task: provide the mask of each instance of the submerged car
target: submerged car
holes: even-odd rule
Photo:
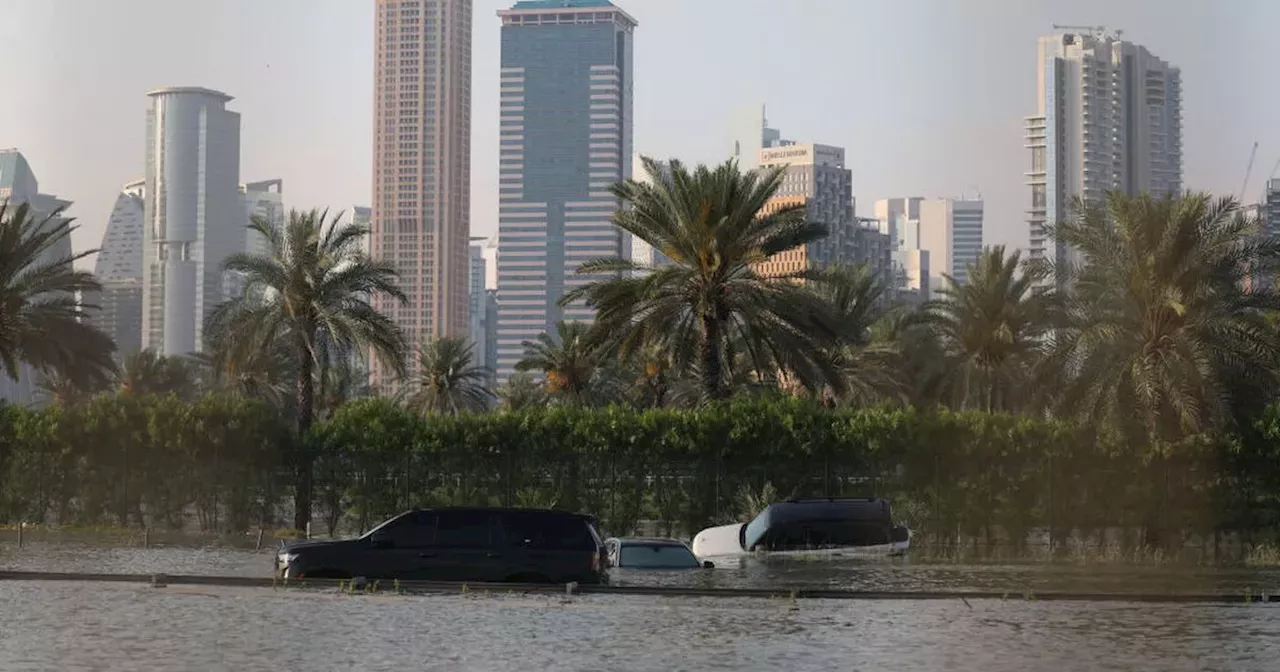
[[[301,542],[282,548],[274,561],[278,577],[289,579],[319,578],[340,579],[355,578],[487,582],[556,583],[600,583],[604,570],[605,550],[592,517],[563,511],[480,508],[443,508],[412,510],[392,518],[356,539]]]
[[[606,541],[607,565],[612,568],[651,570],[675,570],[713,568],[714,564],[709,561],[701,562],[684,542],[672,539],[612,538]]]
[[[889,501],[878,498],[809,498],[805,499],[790,499],[770,505],[750,522],[707,528],[695,535],[692,549],[698,558],[740,556],[759,553],[774,554],[830,552],[834,555],[904,555],[909,547],[910,532],[905,526],[893,524]]]

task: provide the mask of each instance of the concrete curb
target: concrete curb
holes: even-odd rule
[[[1003,600],[1166,603],[1215,603],[1219,604],[1280,603],[1265,592],[1240,594],[1137,594],[1117,593],[949,591],[870,591],[792,588],[756,589],[589,585],[541,584],[475,583],[416,581],[399,581],[398,586],[402,592],[414,594],[505,593],[509,592],[563,595],[567,592],[581,594],[637,595],[667,597],[803,599],[853,600]],[[0,581],[57,582],[106,582],[147,584],[159,587],[167,585],[193,585],[290,589],[317,588],[336,588],[351,582],[331,579],[310,579],[298,581],[284,581],[267,577],[246,577],[146,574],[67,573],[52,572],[0,571]],[[378,581],[380,594],[392,592],[394,581]]]

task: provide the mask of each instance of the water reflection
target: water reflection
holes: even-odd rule
[[[197,587],[153,588],[129,585],[13,582],[0,584],[0,670],[354,669],[529,670],[645,670],[786,669],[792,671],[847,669],[1116,670],[1149,669],[1180,670],[1274,669],[1274,653],[1280,643],[1280,609],[1267,606],[1189,606],[1003,601],[869,602],[760,600],[584,596],[571,598],[503,595],[401,597],[392,595],[350,596],[331,592]]]

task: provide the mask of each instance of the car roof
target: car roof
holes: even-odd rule
[[[570,511],[549,509],[506,507],[430,507],[413,509],[404,513],[431,512],[480,512],[500,514],[527,514],[568,517],[594,521],[594,517],[589,515]]]
[[[676,546],[687,547],[687,544],[681,540],[668,538],[637,538],[630,537],[626,538],[612,538],[608,541],[618,542],[621,545],[669,546]]]

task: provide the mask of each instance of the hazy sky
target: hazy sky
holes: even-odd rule
[[[1030,160],[1022,139],[1022,118],[1035,112],[1035,38],[1052,32],[1052,23],[1110,25],[1183,70],[1184,174],[1186,186],[1223,193],[1238,192],[1253,141],[1261,143],[1249,190],[1254,199],[1280,156],[1280,89],[1274,79],[1280,60],[1280,0],[615,0],[640,21],[635,45],[635,146],[642,154],[717,162],[727,154],[726,126],[733,110],[759,101],[768,104],[770,122],[791,139],[845,146],[860,215],[869,216],[875,199],[910,195],[959,195],[979,190],[987,201],[987,243],[1026,244],[1024,171]],[[119,186],[143,175],[146,91],[164,86],[193,85],[219,89],[237,98],[229,106],[242,114],[242,181],[283,178],[288,207],[346,207],[370,202],[371,168],[373,0],[0,0],[0,43],[5,45],[3,101],[0,105],[0,147],[17,147],[28,157],[44,191],[74,200],[78,248],[97,247]],[[499,28],[495,12],[510,1],[475,0],[472,199],[473,234],[486,235],[496,230]]]

